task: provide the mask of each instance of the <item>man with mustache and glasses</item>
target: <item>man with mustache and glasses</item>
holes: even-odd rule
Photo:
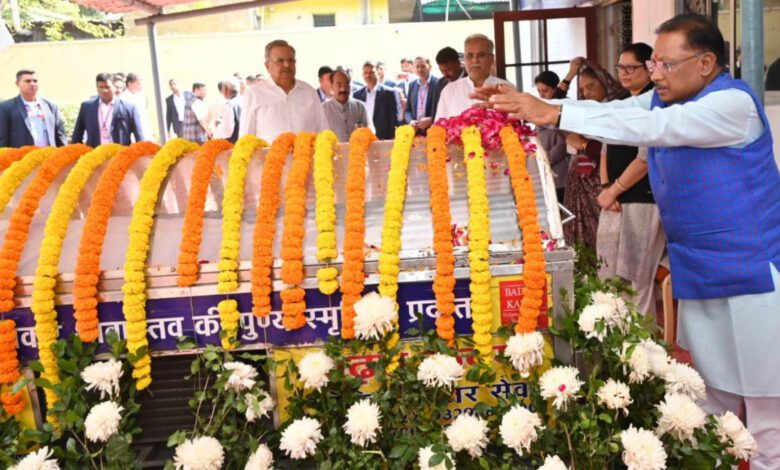
[[[264,80],[247,89],[240,125],[240,135],[253,134],[271,143],[277,136],[285,132],[319,132],[327,128],[327,123],[317,91],[309,84],[296,79],[296,66],[295,49],[283,40],[274,40],[265,46],[265,65],[270,76],[270,80]]]
[[[555,125],[561,130],[581,133],[611,144],[647,146],[650,183],[668,240],[674,295],[679,300],[678,343],[691,352],[694,363],[706,385],[705,411],[717,415],[729,410],[737,415],[744,406],[747,427],[758,443],[757,456],[749,461],[751,470],[780,469],[780,356],[777,352],[777,339],[780,334],[780,172],[774,159],[771,129],[760,100],[748,84],[731,76],[726,69],[726,49],[722,34],[708,18],[696,15],[680,15],[659,26],[653,54],[645,64],[656,89],[629,98],[601,104],[593,101],[544,101],[509,88],[476,90],[475,97],[489,100],[487,105],[538,125]],[[614,189],[604,196],[614,198],[626,190],[620,177],[612,182]]]
[[[348,142],[352,131],[358,128],[367,127],[374,131],[374,127],[365,103],[352,97],[351,86],[351,78],[345,70],[337,70],[331,74],[330,78],[332,85],[332,98],[322,104],[327,120],[329,128],[337,135],[339,142]]]

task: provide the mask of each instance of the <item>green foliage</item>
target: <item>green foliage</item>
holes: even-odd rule
[[[123,407],[122,418],[119,431],[102,445],[86,440],[84,422],[92,407],[104,401],[97,391],[88,391],[80,373],[93,362],[98,343],[85,343],[75,334],[66,340],[60,340],[52,346],[58,359],[61,382],[53,385],[43,379],[35,380],[38,387],[51,388],[60,398],[47,412],[59,421],[59,430],[46,423],[41,431],[34,432],[38,441],[43,445],[48,445],[54,452],[54,456],[63,463],[65,469],[77,469],[92,468],[124,470],[141,467],[132,448],[133,436],[142,432],[134,420],[141,406],[135,400],[137,393],[130,363],[121,356],[126,347],[126,342],[117,338],[116,333],[110,332],[107,339],[111,357],[121,362],[123,374],[120,380],[120,393],[112,399]],[[34,361],[29,364],[34,371],[43,370],[40,364]]]
[[[217,346],[207,346],[204,350],[195,356],[190,368],[190,374],[184,378],[195,382],[194,395],[189,404],[197,420],[192,430],[180,430],[170,436],[167,443],[169,447],[175,447],[181,444],[187,439],[205,436],[215,437],[221,443],[226,457],[223,469],[243,469],[249,457],[272,430],[270,416],[249,422],[246,415],[248,405],[245,399],[248,395],[254,396],[259,401],[270,395],[267,384],[258,376],[254,385],[250,389],[239,392],[226,386],[231,374],[230,370],[225,369],[225,363],[238,361],[252,366],[263,371],[267,370],[267,356],[249,352],[238,353],[226,351]],[[188,350],[195,347],[195,342],[188,338],[180,338],[179,349]],[[173,461],[168,461],[165,468],[174,468]]]
[[[123,35],[123,29],[116,30],[107,24],[108,20],[119,20],[104,13],[78,4],[74,2],[57,0],[18,0],[22,28],[29,31],[39,25],[43,30],[47,40],[54,41],[69,40],[74,38],[66,30],[66,26],[69,22],[78,29],[96,38],[106,38],[117,37]],[[13,27],[11,5],[6,2],[0,2],[3,7],[2,12],[2,17],[10,27]]]

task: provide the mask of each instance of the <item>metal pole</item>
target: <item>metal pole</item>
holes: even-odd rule
[[[741,53],[742,57],[741,64],[741,78],[748,83],[757,95],[763,105],[764,99],[764,64],[763,55],[764,51],[763,2],[759,0],[742,0],[742,44]]]
[[[147,24],[147,29],[150,48],[150,52],[152,64],[152,79],[154,87],[155,95],[156,112],[158,121],[159,139],[161,143],[165,143],[167,139],[166,125],[163,114],[163,104],[161,83],[159,67],[159,61],[157,45],[156,23],[152,22]],[[151,136],[147,137],[151,140]]]
[[[729,64],[729,68],[731,72],[732,76],[734,76],[736,72],[736,47],[737,49],[736,41],[737,35],[736,28],[737,24],[736,17],[736,0],[732,0],[729,5],[729,16],[731,24],[731,33],[729,41],[730,44],[729,49],[729,57],[730,59]]]

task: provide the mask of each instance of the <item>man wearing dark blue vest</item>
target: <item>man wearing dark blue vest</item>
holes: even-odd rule
[[[780,356],[777,352],[780,328],[780,174],[774,158],[770,127],[759,99],[746,83],[732,78],[725,70],[725,45],[720,31],[704,17],[683,14],[660,25],[654,51],[647,65],[656,90],[621,101],[606,103],[558,101],[545,102],[511,89],[478,90],[477,94],[495,108],[538,125],[557,125],[560,129],[588,135],[605,142],[649,147],[649,178],[667,235],[675,297],[679,299],[678,337],[681,345],[691,351],[695,366],[707,384],[707,398],[703,406],[709,413],[737,412],[744,404],[747,426],[758,442],[758,454],[750,463],[751,470],[779,469],[780,465]],[[614,198],[619,194],[620,184],[612,184]]]

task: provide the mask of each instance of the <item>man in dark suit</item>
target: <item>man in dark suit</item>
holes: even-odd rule
[[[386,140],[394,138],[395,129],[399,124],[399,116],[402,112],[394,90],[378,83],[378,78],[376,72],[376,62],[367,61],[363,67],[363,77],[367,85],[353,94],[355,99],[365,102],[368,109],[368,113],[373,117],[373,121],[376,129],[376,134],[379,139]]]
[[[172,131],[175,136],[180,137],[182,136],[182,127],[183,113],[186,101],[179,88],[178,83],[174,78],[169,81],[169,86],[172,92],[172,94],[166,98],[166,130],[169,134]]]
[[[16,75],[16,84],[20,91],[18,96],[0,103],[0,147],[19,147],[33,145],[40,147],[65,145],[67,141],[63,120],[58,108],[55,104],[45,99],[37,97],[38,89],[38,78],[36,72],[31,70],[19,70]]]
[[[438,103],[443,89],[450,83],[467,76],[467,73],[456,50],[451,47],[445,47],[438,52],[435,59],[442,76],[433,88],[433,112],[432,116],[436,116],[436,112],[438,107]]]
[[[392,88],[396,86],[396,82],[392,80],[386,78],[386,67],[385,63],[380,61],[381,62],[377,62],[377,67],[376,69],[379,83]]]
[[[72,143],[85,143],[93,147],[103,144],[114,143],[129,145],[133,136],[136,142],[143,141],[145,137],[143,133],[140,114],[133,104],[115,96],[115,90],[110,74],[101,73],[96,76],[96,84],[98,96],[87,100],[82,103],[74,127],[72,138]]]
[[[419,135],[424,135],[433,122],[434,110],[434,95],[433,91],[437,85],[438,78],[431,75],[431,65],[429,59],[422,57],[415,58],[415,70],[418,78],[410,84],[405,114],[405,122],[413,126]]]

